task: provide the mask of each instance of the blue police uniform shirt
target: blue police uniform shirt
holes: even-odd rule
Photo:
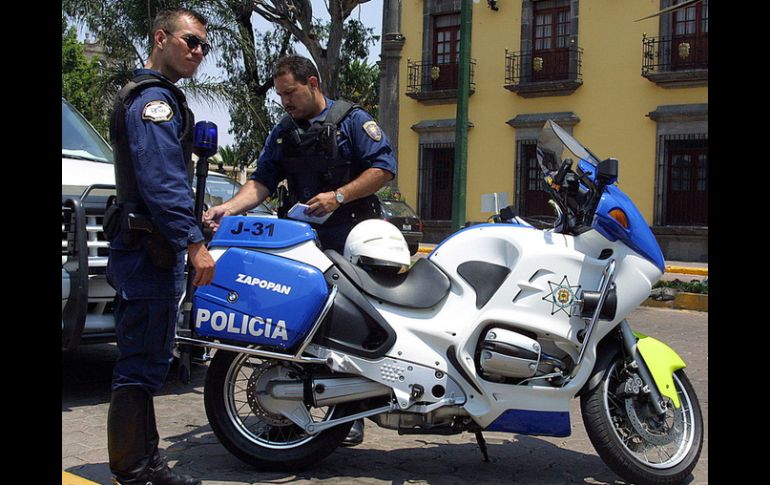
[[[173,93],[164,87],[153,86],[143,90],[130,103],[126,111],[126,125],[128,136],[130,153],[133,160],[136,179],[139,192],[157,226],[177,252],[186,250],[189,243],[202,242],[204,238],[194,216],[194,198],[187,169],[187,165],[180,140],[184,127],[181,109]],[[159,101],[164,102],[173,110],[169,120],[153,120],[144,112],[150,103]],[[163,78],[164,76],[157,71],[149,69],[136,69],[133,76],[148,74]]]
[[[380,129],[381,137],[378,142],[368,134],[364,126],[368,122],[374,122],[373,118],[363,109],[354,109],[339,123],[337,140],[340,153],[342,157],[348,160],[358,160],[368,162],[371,168],[378,168],[383,169],[395,175],[397,171],[397,163],[390,144],[384,132]],[[272,193],[280,181],[286,178],[286,174],[280,162],[281,158],[281,150],[280,145],[277,141],[283,134],[283,128],[279,122],[271,131],[259,156],[256,169],[250,178],[262,184]],[[323,118],[335,102],[326,97],[326,108],[316,117],[309,119],[310,123]]]

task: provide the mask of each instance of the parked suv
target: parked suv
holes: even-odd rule
[[[398,227],[401,231],[407,243],[411,255],[416,254],[423,236],[423,224],[419,217],[411,207],[403,201],[380,198],[382,210],[382,218]]]
[[[106,281],[105,272],[108,254],[108,244],[102,230],[102,222],[108,199],[115,194],[113,154],[109,145],[78,111],[62,98],[62,350],[73,350],[81,341],[100,342],[114,340],[114,324],[113,309],[114,291]]]

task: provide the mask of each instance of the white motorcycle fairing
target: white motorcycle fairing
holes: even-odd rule
[[[564,386],[556,387],[540,376],[514,386],[484,379],[479,373],[474,357],[480,340],[487,328],[496,327],[534,334],[546,353],[576,362],[580,349],[579,332],[586,329],[586,321],[579,314],[576,303],[581,289],[597,290],[609,258],[624,261],[614,276],[617,289],[617,315],[625,315],[646,298],[654,281],[660,277],[659,269],[621,244],[611,243],[592,230],[575,237],[515,225],[491,224],[470,227],[448,238],[428,258],[450,278],[451,285],[446,297],[432,308],[414,309],[383,301],[370,295],[365,296],[396,333],[395,343],[384,358],[375,361],[310,344],[308,353],[328,360],[333,371],[365,376],[393,389],[400,411],[427,412],[444,405],[462,405],[479,426],[492,430],[564,436],[569,434],[569,403],[590,377],[596,357],[596,345],[618,322],[600,321],[587,344],[582,364],[566,377]],[[480,291],[469,282],[468,263],[476,262],[473,255],[484,255],[484,261],[478,261],[476,271],[499,271],[492,293],[480,299]],[[554,295],[555,288],[570,292],[568,304],[560,304]],[[517,412],[524,413],[524,429],[511,424]],[[429,391],[437,386],[445,388],[436,395]],[[505,413],[504,424],[492,424]],[[585,255],[604,253],[605,259]],[[562,424],[555,428],[552,419],[556,419]],[[639,285],[641,275],[648,284]],[[423,393],[413,393],[416,385]],[[499,268],[511,268],[508,273]],[[541,416],[542,426],[536,425]]]

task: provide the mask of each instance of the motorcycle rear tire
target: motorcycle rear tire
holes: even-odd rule
[[[228,379],[240,370],[248,360],[261,360],[238,353],[218,350],[211,361],[207,373],[204,388],[204,401],[206,413],[214,433],[225,448],[240,460],[264,471],[293,471],[306,468],[325,458],[337,448],[348,434],[353,422],[344,423],[312,436],[308,435],[302,436],[302,430],[295,425],[270,427],[263,425],[262,432],[255,432],[255,428],[245,424],[246,419],[237,412],[249,408],[249,403],[234,398],[233,394],[237,387],[233,382],[228,383]],[[270,433],[274,430],[279,432],[292,426],[298,434],[297,443],[283,443],[271,441]],[[339,405],[329,408],[325,419],[344,415],[345,405]],[[257,418],[249,417],[252,422]],[[243,386],[242,380],[239,386]]]
[[[631,424],[625,400],[614,395],[622,376],[623,360],[618,358],[611,363],[600,384],[581,398],[581,411],[588,436],[603,461],[616,473],[629,482],[640,484],[678,484],[691,474],[701,453],[703,441],[703,423],[701,410],[692,385],[682,369],[674,372],[674,382],[677,389],[681,405],[682,419],[678,424],[683,431],[679,437],[676,430],[654,435],[659,431],[653,429],[649,436],[660,441],[657,446],[667,448],[662,450],[635,430]],[[668,457],[660,462],[651,462],[647,454]],[[637,418],[645,416],[643,408],[639,407]],[[670,440],[670,443],[660,444]]]

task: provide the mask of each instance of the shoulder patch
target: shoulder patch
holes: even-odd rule
[[[377,142],[382,139],[382,132],[380,128],[375,121],[370,120],[363,124],[362,126],[367,135],[373,140]]]
[[[169,104],[161,100],[155,100],[147,103],[144,107],[142,113],[142,119],[150,120],[156,123],[168,121],[172,119],[174,115],[173,110]]]

